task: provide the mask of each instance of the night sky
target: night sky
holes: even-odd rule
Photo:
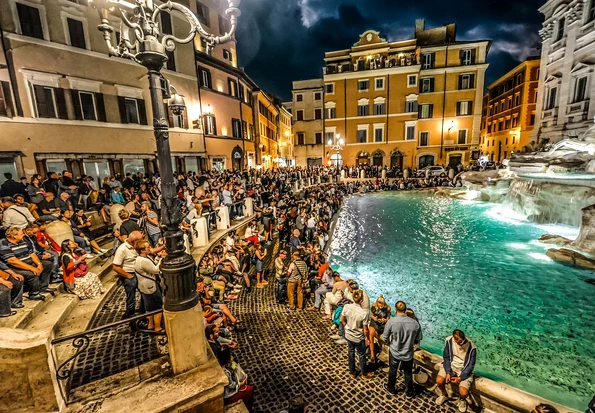
[[[413,38],[415,18],[425,18],[427,28],[436,27],[453,22],[457,24],[457,40],[493,39],[488,58],[489,68],[487,73],[486,86],[511,69],[528,56],[538,54],[541,42],[538,32],[544,16],[537,10],[546,0],[410,0],[405,2],[396,0],[243,0],[239,7],[242,11],[237,34],[239,63],[259,86],[284,100],[291,100],[292,80],[308,79],[321,76],[324,52],[351,47],[365,30],[372,29],[380,31],[382,37],[390,41]]]

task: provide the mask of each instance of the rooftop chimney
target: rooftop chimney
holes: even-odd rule
[[[415,24],[415,33],[416,35],[419,33],[424,31],[425,29],[425,19],[416,19]]]

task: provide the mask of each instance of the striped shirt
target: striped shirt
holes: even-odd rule
[[[0,242],[0,259],[5,263],[10,266],[10,264],[8,264],[8,260],[12,258],[16,258],[29,265],[34,265],[33,261],[30,255],[34,253],[34,251],[31,251],[28,245],[24,240],[20,242],[15,244],[10,242],[6,239],[2,239]]]
[[[289,275],[288,282],[296,282],[300,280],[300,279],[304,280],[308,280],[308,268],[306,262],[300,259],[298,259],[291,264],[289,268]]]

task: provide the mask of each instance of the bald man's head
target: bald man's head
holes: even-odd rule
[[[132,231],[129,235],[127,239],[128,242],[132,245],[134,245],[135,242],[142,239],[143,237],[142,233],[139,231]]]

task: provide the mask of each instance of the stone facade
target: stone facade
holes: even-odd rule
[[[555,142],[569,138],[580,138],[592,123],[595,116],[595,107],[592,103],[595,99],[595,82],[593,78],[595,47],[595,0],[575,0],[571,1],[549,0],[539,9],[545,18],[540,34],[543,41],[541,59],[540,79],[538,93],[536,126],[530,140]]]
[[[300,166],[315,165],[322,165],[324,154],[324,146],[323,119],[325,116],[323,101],[324,92],[322,79],[313,79],[311,80],[302,80],[293,82],[293,99],[291,105],[293,117],[293,128],[294,148],[296,165]]]

